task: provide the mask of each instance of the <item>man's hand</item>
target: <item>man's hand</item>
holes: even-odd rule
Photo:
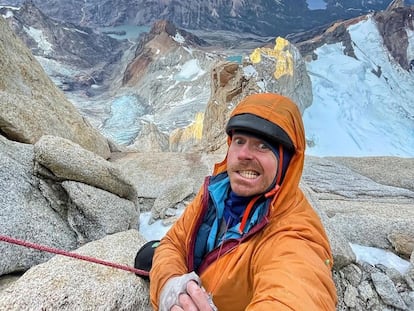
[[[208,311],[217,310],[212,308],[211,301],[207,293],[194,281],[191,281],[187,283],[186,289],[187,293],[181,294],[179,297],[179,302],[181,307],[176,305],[171,308],[171,311]]]

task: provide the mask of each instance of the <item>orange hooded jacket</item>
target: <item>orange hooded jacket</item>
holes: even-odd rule
[[[305,139],[303,125],[300,113],[296,105],[289,99],[280,95],[267,93],[247,96],[232,112],[232,116],[245,113],[255,114],[280,126],[288,135],[294,144],[295,152],[292,157],[283,182],[276,195],[272,199],[265,226],[225,252],[218,252],[218,256],[200,273],[202,284],[208,293],[212,294],[213,300],[219,311],[258,310],[287,310],[312,311],[335,310],[337,298],[331,272],[333,260],[328,239],[319,218],[299,188],[304,162]],[[205,191],[203,187],[162,240],[154,255],[153,264],[150,274],[150,295],[154,309],[158,310],[160,293],[164,285],[169,278],[191,272],[189,260],[201,215],[200,210],[202,206]],[[215,165],[213,176],[226,170],[226,158],[220,163]]]

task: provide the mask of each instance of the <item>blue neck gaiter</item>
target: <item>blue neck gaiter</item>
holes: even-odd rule
[[[238,195],[231,190],[228,197],[225,201],[225,205],[223,215],[225,221],[229,228],[233,227],[239,223],[242,217],[243,213],[251,199],[251,197],[244,197]]]

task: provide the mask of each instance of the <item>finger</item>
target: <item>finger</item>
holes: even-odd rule
[[[180,305],[184,311],[199,311],[195,303],[189,295],[185,294],[181,294],[179,297],[179,301]]]
[[[169,310],[172,311],[184,311],[182,308],[176,305],[175,305]]]
[[[196,283],[192,281],[187,284],[187,292],[198,309],[196,310],[205,311],[210,311],[211,307],[208,298],[208,294]]]

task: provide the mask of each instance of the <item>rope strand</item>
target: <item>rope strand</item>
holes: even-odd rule
[[[134,273],[141,276],[148,276],[150,272],[143,270],[137,269],[132,267],[111,262],[75,253],[69,252],[55,248],[50,247],[18,239],[13,238],[8,236],[0,235],[0,240],[12,244],[14,244],[34,249],[64,256],[86,261],[106,266]]]

